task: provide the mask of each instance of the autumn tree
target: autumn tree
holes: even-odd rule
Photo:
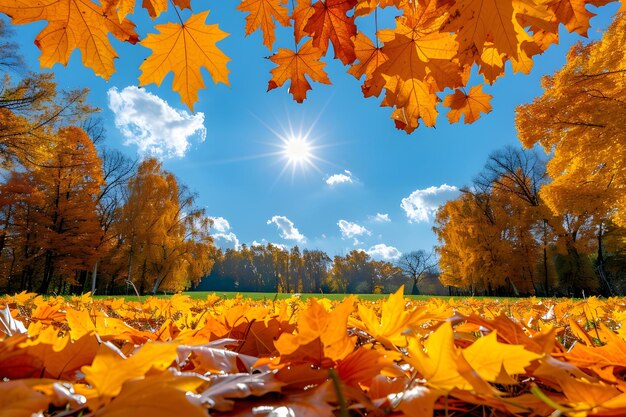
[[[540,247],[532,232],[532,225],[538,221],[536,213],[512,193],[506,192],[499,189],[485,190],[467,188],[460,197],[445,204],[437,213],[434,230],[440,243],[438,250],[441,282],[445,285],[466,288],[473,292],[484,292],[493,294],[501,290],[508,294],[537,292],[536,272]],[[512,189],[514,184],[504,184]]]
[[[213,264],[214,245],[209,233],[210,221],[203,211],[194,207],[195,197],[184,186],[180,186],[172,174],[163,170],[160,163],[155,159],[147,159],[140,164],[136,175],[128,181],[128,195],[124,205],[120,210],[120,220],[115,224],[124,248],[121,257],[127,259],[128,272],[127,276],[142,292],[149,291],[156,293],[159,289],[180,290],[188,287],[209,272]]]
[[[94,258],[101,231],[96,215],[96,200],[103,182],[101,167],[101,161],[91,140],[83,130],[75,127],[69,127],[61,130],[57,135],[58,143],[52,150],[52,158],[45,163],[47,167],[34,171],[34,180],[37,187],[44,190],[48,200],[38,213],[43,218],[38,223],[40,236],[44,250],[44,261],[43,278],[38,292],[46,293],[56,270],[65,275],[77,270],[85,272],[93,266]]]
[[[318,250],[312,250],[304,249],[302,253],[303,261],[303,272],[304,278],[303,283],[304,287],[302,291],[312,293],[320,293],[322,288],[322,284],[329,272],[331,263],[331,259],[325,252]]]
[[[75,127],[64,127],[54,135],[54,144],[47,152],[48,158],[42,161],[42,165],[13,171],[2,186],[3,197],[0,202],[0,217],[2,221],[1,254],[4,261],[11,259],[8,273],[9,285],[16,289],[35,289],[45,294],[53,283],[56,291],[61,291],[69,285],[76,285],[85,279],[88,270],[93,264],[101,231],[96,215],[96,201],[102,182],[101,162],[93,144],[88,136],[82,129]]]
[[[30,172],[22,172],[10,171],[4,182],[0,183],[0,276],[3,277],[0,283],[8,292],[27,289],[32,292],[35,284],[34,279],[36,268],[35,259],[40,256],[42,248],[36,245],[34,231],[36,225],[33,216],[36,207],[42,206],[45,198],[43,193],[35,187]]]
[[[427,273],[433,272],[437,264],[434,252],[427,252],[424,250],[417,250],[402,255],[397,263],[402,270],[403,273],[412,280],[413,286],[411,293],[412,295],[416,295],[420,294],[418,286],[422,280],[426,277]]]
[[[119,151],[103,148],[100,153],[102,162],[103,178],[103,184],[97,197],[97,208],[98,220],[102,231],[98,247],[98,253],[91,276],[91,292],[95,293],[97,289],[98,273],[101,261],[105,260],[104,271],[110,276],[115,276],[119,274],[120,263],[113,261],[117,255],[115,251],[119,248],[119,240],[116,232],[115,223],[118,219],[118,214],[124,202],[124,190],[130,178],[135,172],[136,162],[127,157]],[[85,291],[84,284],[82,290]]]
[[[395,277],[401,273],[401,269],[388,262],[373,260],[365,251],[356,249],[343,256],[335,256],[333,260],[333,264],[325,285],[327,292],[352,293],[372,293],[378,288],[379,292],[382,289],[386,281]]]
[[[626,113],[622,98],[626,92],[626,61],[620,52],[626,47],[626,17],[619,15],[600,40],[586,45],[577,44],[570,50],[566,65],[554,75],[543,79],[544,94],[529,104],[518,107],[516,122],[520,140],[528,147],[538,144],[553,155],[547,166],[552,181],[542,189],[541,195],[554,213],[565,216],[573,236],[582,235],[578,230],[591,228],[595,229],[597,240],[597,254],[599,274],[604,279],[604,266],[603,239],[609,223],[613,222],[618,226],[626,226],[626,154],[624,126]],[[574,244],[570,252],[579,250]]]
[[[52,73],[34,73],[27,70],[16,44],[11,41],[12,34],[4,21],[0,19],[0,67],[3,77],[0,86],[0,167],[9,168],[15,165],[32,164],[41,164],[49,157],[48,150],[54,145],[56,132],[60,127],[80,123],[96,110],[85,103],[87,89],[68,92],[58,92]]]
[[[511,146],[490,153],[485,165],[473,181],[473,186],[483,192],[489,193],[496,191],[504,195],[509,194],[513,198],[518,198],[523,204],[527,205],[528,215],[536,219],[536,223],[528,225],[542,246],[543,257],[540,274],[543,276],[541,292],[545,295],[549,295],[554,281],[553,274],[549,273],[553,270],[551,248],[557,238],[557,233],[562,230],[562,219],[553,215],[547,207],[540,196],[539,192],[542,186],[547,183],[549,179],[546,170],[546,159],[536,150],[525,150]],[[566,233],[562,232],[560,237],[566,237]]]

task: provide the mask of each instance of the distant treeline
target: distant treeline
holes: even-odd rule
[[[405,272],[401,266],[389,262],[373,260],[365,251],[354,250],[343,256],[336,256],[331,259],[325,252],[318,250],[301,250],[296,246],[289,251],[271,244],[264,246],[242,246],[240,250],[229,249],[219,252],[210,274],[201,280],[195,290],[208,291],[274,292],[311,293],[388,293],[394,291],[401,285],[406,285],[405,293],[412,293],[414,282]],[[447,294],[447,290],[440,285],[435,274],[429,270],[424,273],[419,282],[419,292],[431,294]]]

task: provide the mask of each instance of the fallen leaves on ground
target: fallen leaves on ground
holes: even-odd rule
[[[623,298],[575,300],[528,299],[510,300],[460,298],[421,300],[405,299],[402,288],[385,299],[373,302],[350,297],[338,302],[326,299],[257,301],[242,298],[224,299],[211,295],[202,301],[180,294],[167,298],[148,298],[141,303],[112,298],[95,299],[90,296],[45,298],[25,293],[0,298],[0,376],[0,415],[12,416],[39,415],[50,417],[87,415],[121,417],[135,415],[243,416],[247,415],[288,416],[539,415],[583,416],[622,415],[626,409],[626,385],[624,381],[626,342],[623,336],[626,302]]]

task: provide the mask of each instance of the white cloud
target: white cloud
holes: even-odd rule
[[[388,214],[377,213],[375,216],[371,216],[370,219],[375,222],[383,223],[387,222],[391,222],[391,220]]]
[[[377,259],[381,259],[387,261],[395,260],[399,259],[402,254],[398,249],[392,246],[389,246],[385,244],[377,244],[364,251],[373,258]]]
[[[417,222],[429,222],[431,218],[439,207],[447,201],[455,198],[459,195],[459,191],[457,187],[444,184],[438,187],[432,186],[428,188],[414,191],[407,197],[402,199],[401,204],[401,208],[405,211],[410,223]]]
[[[347,239],[354,239],[354,244],[356,245],[360,243],[356,237],[363,235],[371,235],[371,232],[363,226],[341,219],[337,224],[341,232],[342,238]]]
[[[230,226],[229,221],[222,217],[213,217],[209,216],[209,220],[210,218],[213,222],[211,228],[218,232],[222,233],[227,232],[230,228]]]
[[[325,181],[329,186],[334,186],[338,184],[346,183],[350,183],[350,184],[354,182],[353,180],[351,171],[347,170],[344,170],[344,173],[335,174],[328,177]]]
[[[300,243],[302,243],[306,240],[305,236],[300,233],[298,229],[294,225],[294,223],[284,216],[273,216],[269,221],[268,219],[267,224],[275,224],[279,230],[280,235],[283,239],[290,240],[294,240]]]
[[[233,246],[237,251],[240,247],[240,243],[235,233],[230,230],[231,228],[230,223],[225,218],[221,217],[215,217],[209,216],[209,219],[213,221],[211,229],[218,233],[212,233],[211,235],[215,241],[222,241],[226,245],[219,245],[222,246]]]
[[[183,157],[190,146],[190,139],[195,138],[202,143],[206,137],[206,129],[204,125],[204,114],[200,112],[193,114],[172,108],[167,102],[143,89],[133,86],[129,86],[120,91],[114,87],[108,90],[108,104],[115,117],[115,124],[125,138],[125,145],[137,145],[139,155],[149,155],[159,158]]]
[[[268,243],[275,247],[276,247],[282,250],[287,251],[289,250],[288,246],[284,244],[269,242],[265,239],[263,239],[259,242],[255,240],[253,241],[251,246],[266,246]]]
[[[229,233],[217,233],[212,235],[213,239],[216,241],[220,240],[226,242],[234,247],[237,251],[240,247],[240,243],[236,235],[232,232],[227,232]]]

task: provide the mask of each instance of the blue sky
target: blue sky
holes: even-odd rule
[[[232,247],[234,243],[268,242],[324,250],[332,256],[360,248],[379,258],[391,259],[406,251],[431,248],[437,242],[432,230],[432,212],[447,199],[456,196],[455,188],[468,184],[484,164],[488,154],[507,145],[518,145],[514,124],[514,108],[541,94],[540,77],[562,67],[569,45],[584,38],[564,32],[561,43],[535,59],[535,67],[529,76],[508,72],[492,86],[484,86],[484,91],[493,95],[493,111],[472,125],[449,125],[444,114],[440,114],[436,129],[420,127],[412,135],[396,130],[390,117],[391,109],[379,107],[380,99],[363,99],[358,81],[336,60],[328,60],[326,68],[333,85],[314,84],[303,105],[295,103],[285,88],[266,92],[272,66],[259,32],[244,38],[244,14],[235,10],[236,1],[214,1],[207,23],[218,23],[230,36],[217,44],[230,58],[230,86],[214,85],[205,71],[207,88],[200,92],[193,116],[175,93],[171,92],[171,73],[158,89],[154,84],[137,90],[139,67],[150,51],[145,48],[113,43],[121,58],[115,62],[117,71],[107,83],[82,66],[79,52],[74,53],[67,68],[57,65],[53,68],[61,88],[90,88],[89,103],[99,107],[107,130],[106,146],[116,148],[135,158],[142,148],[159,153],[165,167],[198,194],[198,203],[214,218],[217,246]],[[285,167],[286,159],[280,154],[281,134],[308,132],[316,167]],[[32,42],[44,24],[32,24],[15,28],[15,36],[30,68],[37,70],[39,51]],[[607,26],[618,5],[610,5],[599,9],[588,38],[596,40]],[[145,11],[133,17],[142,39],[153,28]],[[293,38],[287,30],[279,30],[274,49],[293,46]],[[373,31],[371,18],[357,21],[364,31]],[[192,1],[193,10],[203,11],[207,2]],[[176,18],[167,13],[156,20],[157,25]],[[140,134],[141,138],[130,144],[125,135]]]

